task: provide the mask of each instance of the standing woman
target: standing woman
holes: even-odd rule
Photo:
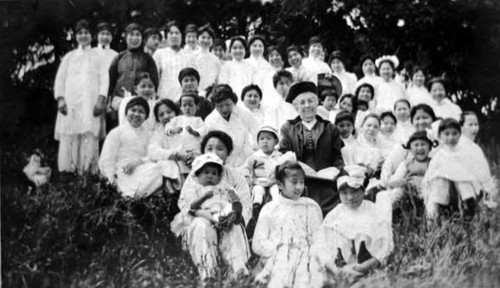
[[[59,140],[58,167],[60,172],[77,172],[82,175],[85,171],[97,172],[98,150],[98,142],[102,123],[100,115],[104,112],[109,80],[107,71],[108,67],[96,50],[91,49],[91,35],[89,24],[86,20],[76,22],[75,33],[78,47],[64,56],[58,69],[55,80],[54,89],[54,96],[58,103],[58,112],[55,127],[55,139]]]
[[[394,104],[397,100],[402,98],[406,98],[406,92],[404,86],[402,85],[394,79],[395,74],[395,70],[399,64],[399,59],[395,56],[383,56],[374,61],[379,70],[379,73],[383,80],[376,88],[376,109],[379,113],[387,111],[392,111]]]
[[[150,55],[144,52],[143,47],[143,42],[142,29],[138,24],[132,23],[127,26],[125,30],[125,34],[127,50],[121,52],[113,61],[109,70],[109,96],[111,101],[108,101],[110,108],[107,129],[110,130],[118,125],[118,111],[121,102],[126,94],[130,94],[134,89],[134,84],[137,77],[145,72],[149,74],[156,88],[158,84],[158,73],[156,65],[154,61]]]
[[[194,54],[194,65],[196,69],[200,75],[199,87],[199,91],[203,92],[208,87],[215,83],[219,75],[221,64],[220,60],[214,54],[210,52],[210,48],[213,44],[213,39],[215,38],[215,34],[212,28],[208,24],[199,28],[198,33],[198,50]]]
[[[274,70],[273,68],[265,58],[264,54],[266,47],[265,42],[263,37],[259,35],[255,35],[250,38],[249,42],[249,46],[250,55],[245,61],[250,64],[251,64],[254,70],[254,77],[256,84],[262,86],[263,77],[267,71]]]
[[[114,59],[118,54],[116,51],[110,48],[110,45],[113,39],[112,29],[110,23],[102,22],[97,25],[97,37],[98,45],[94,48],[103,58],[105,62],[105,66],[109,68],[111,64]]]
[[[221,71],[219,79],[219,83],[224,84],[228,84],[237,95],[241,95],[243,88],[248,85],[254,83],[254,79],[255,71],[253,65],[248,62],[243,60],[247,52],[247,46],[246,42],[243,38],[239,37],[235,37],[231,39],[229,48],[232,60],[225,63],[221,69]]]
[[[381,84],[382,80],[383,79],[376,74],[375,58],[371,55],[367,54],[367,55],[362,56],[360,60],[360,65],[364,76],[360,79],[357,81],[356,86],[358,87],[363,84],[367,83],[371,85],[373,87],[377,87],[380,82]]]
[[[429,81],[427,85],[431,95],[434,102],[432,106],[433,109],[437,118],[445,119],[448,118],[452,118],[459,121],[461,116],[462,112],[461,108],[450,100],[447,96],[447,86],[443,78],[434,78]]]
[[[426,78],[424,70],[418,66],[412,70],[412,79],[411,83],[407,89],[408,100],[409,100],[412,106],[416,105],[421,104],[433,105],[433,101],[431,96],[425,85]]]
[[[339,79],[342,85],[342,94],[354,94],[356,86],[357,78],[355,74],[346,71],[345,64],[345,57],[341,51],[333,51],[329,58],[329,63],[334,75]]]
[[[281,139],[279,146],[280,152],[284,153],[291,151],[295,153],[298,160],[306,164],[316,172],[328,168],[331,170],[340,169],[344,166],[341,150],[343,143],[340,137],[340,133],[336,126],[330,122],[316,115],[319,102],[316,93],[316,85],[311,82],[300,82],[293,85],[290,89],[286,101],[293,104],[300,115],[294,119],[286,121],[280,129]],[[335,176],[331,172],[332,176],[327,178],[306,177],[306,184],[308,188],[306,195],[316,201],[320,205],[324,215],[332,209],[339,203],[339,199],[334,180]]]
[[[261,103],[267,106],[273,106],[277,104],[280,100],[274,92],[273,77],[275,73],[282,70],[284,65],[283,59],[280,51],[277,46],[271,46],[267,48],[267,59],[272,69],[266,71],[264,76],[262,90],[264,96],[265,94],[264,101]]]
[[[298,46],[292,45],[287,48],[287,56],[290,67],[288,67],[285,69],[291,73],[295,82],[299,82],[308,81],[313,83],[317,81],[317,74],[315,74],[310,71],[303,65],[302,52]]]
[[[257,121],[250,111],[241,108],[236,105],[238,100],[236,95],[230,87],[226,85],[220,85],[214,88],[215,92],[211,99],[216,109],[205,119],[205,124],[209,131],[218,130],[225,131],[233,139],[234,147],[234,151],[229,157],[226,162],[227,165],[233,167],[241,167],[245,162],[246,158],[252,154],[254,144],[251,139],[256,139],[258,130]]]
[[[210,131],[203,139],[201,145],[202,154],[214,153],[223,161],[224,165],[222,172],[221,182],[229,185],[234,191],[241,203],[241,211],[236,219],[232,219],[225,229],[219,232],[207,219],[200,217],[195,217],[191,223],[181,232],[183,249],[188,250],[202,280],[207,280],[215,277],[221,259],[229,266],[233,275],[243,274],[248,275],[248,271],[245,265],[250,256],[250,251],[244,228],[252,216],[252,204],[250,190],[244,176],[231,166],[227,164],[229,157],[236,152],[233,148],[233,142],[229,135],[221,131]],[[200,199],[194,189],[199,183],[192,171],[187,178],[180,195],[178,202],[180,213],[193,215],[192,203]]]
[[[302,62],[305,68],[313,74],[316,78],[315,83],[317,83],[317,74],[328,74],[332,72],[330,68],[327,63],[322,60],[321,56],[323,52],[323,45],[319,36],[312,36],[309,41],[309,46],[308,57],[302,60]]]
[[[192,54],[181,51],[182,36],[179,24],[175,21],[169,21],[165,28],[165,33],[168,47],[156,51],[153,57],[158,68],[158,72],[160,79],[158,94],[161,99],[169,99],[175,102],[178,100],[181,95],[182,90],[178,80],[179,73],[182,69],[193,66],[192,61]]]

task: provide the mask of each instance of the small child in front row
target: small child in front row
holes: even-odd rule
[[[305,172],[298,163],[288,161],[276,167],[275,174],[280,192],[275,199],[264,206],[256,227],[252,246],[254,253],[261,257],[263,268],[256,276],[256,282],[267,283],[267,287],[310,287],[313,280],[310,267],[310,252],[314,234],[321,224],[322,218],[322,213],[318,204],[309,198],[301,197],[305,187]]]
[[[450,189],[453,184],[459,196],[459,207],[465,219],[469,219],[473,217],[475,213],[476,201],[479,197],[482,190],[487,193],[492,193],[491,188],[485,184],[486,179],[481,175],[482,169],[477,166],[486,161],[483,156],[476,153],[472,153],[470,146],[459,142],[461,134],[461,128],[459,123],[454,119],[448,118],[441,121],[438,130],[439,141],[442,147],[433,157],[430,162],[428,170],[423,180],[423,192],[425,200],[425,204],[428,218],[435,219],[439,214],[439,210],[440,206],[448,206],[450,203]]]
[[[196,92],[192,91],[184,91],[180,98],[180,109],[183,114],[174,118],[168,123],[165,126],[165,132],[172,148],[177,149],[181,149],[184,153],[198,155],[200,154],[199,148],[202,139],[207,132],[207,129],[201,117],[195,116],[197,110],[198,96]],[[181,172],[185,177],[189,173],[190,169],[184,160],[179,163]]]
[[[193,217],[200,217],[204,218],[218,228],[225,228],[224,225],[228,223],[228,217],[236,217],[242,213],[242,205],[233,189],[221,182],[223,167],[223,162],[219,157],[211,153],[207,153],[196,158],[193,162],[193,171],[199,185],[195,186],[195,193],[200,197],[191,203],[190,209],[191,209],[190,215],[184,215],[180,213],[176,216],[171,226],[174,233],[179,237],[185,227],[191,224],[189,220]]]
[[[345,166],[344,169],[347,175],[341,176],[337,179],[337,184],[341,203],[328,213],[314,239],[313,254],[314,259],[313,263],[317,273],[314,278],[317,282],[314,287],[323,287],[327,278],[327,271],[356,278],[365,274],[383,264],[393,249],[392,229],[389,221],[380,216],[379,208],[373,203],[364,199],[364,187],[367,182],[365,178],[366,168],[359,166]]]
[[[273,199],[278,193],[278,188],[271,174],[275,167],[276,162],[282,153],[275,149],[275,148],[279,141],[278,133],[276,129],[270,126],[262,126],[257,133],[257,142],[260,149],[252,154],[246,161],[244,168],[244,173],[248,183],[252,186],[251,189],[253,197],[253,218],[257,219],[261,208],[264,203],[264,198],[267,189]]]

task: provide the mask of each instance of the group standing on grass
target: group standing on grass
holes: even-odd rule
[[[479,129],[478,115],[464,111],[449,98],[447,83],[438,77],[426,82],[425,69],[415,67],[408,85],[397,80],[396,73],[399,62],[396,56],[362,56],[360,64],[364,76],[359,78],[349,71],[343,52],[333,51],[325,63],[325,51],[319,36],[310,37],[307,56],[298,45],[290,45],[284,54],[275,46],[268,47],[264,37],[259,36],[231,38],[226,51],[226,42],[217,38],[210,26],[187,25],[183,40],[181,26],[175,21],[169,22],[162,31],[132,23],[125,28],[126,50],[118,53],[110,49],[113,32],[110,24],[97,24],[97,47],[91,48],[93,30],[86,20],[76,22],[74,30],[78,46],[63,57],[55,79],[54,95],[59,105],[54,135],[59,142],[58,168],[60,172],[101,173],[124,197],[139,198],[165,192],[177,197],[180,211],[171,224],[172,231],[182,239],[183,248],[189,252],[201,278],[206,281],[214,278],[222,264],[228,265],[233,276],[248,275],[252,268],[257,282],[273,287],[321,287],[329,273],[357,278],[385,264],[393,248],[391,223],[398,218],[399,203],[409,196],[422,204],[429,219],[436,219],[449,211],[454,199],[458,197],[458,210],[467,219],[473,218],[480,204],[495,207],[496,187],[482,149],[475,142]],[[258,263],[250,268],[248,261],[252,255],[260,257]],[[103,138],[105,143],[99,156],[99,141]],[[164,35],[167,47],[159,48]],[[324,88],[325,81],[333,84]]]

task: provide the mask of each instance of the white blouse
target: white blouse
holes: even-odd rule
[[[157,66],[160,80],[158,91],[158,94],[161,99],[169,99],[175,102],[180,98],[182,90],[178,79],[179,73],[183,68],[193,67],[193,55],[182,50],[178,52],[175,51],[169,47],[165,48],[159,49],[154,53],[153,58]]]
[[[219,84],[226,84],[230,85],[233,91],[237,96],[239,98],[241,98],[241,93],[244,87],[253,83],[254,83],[254,78],[255,73],[254,69],[252,65],[246,61],[240,61],[232,60],[225,63],[221,69],[219,80]]]
[[[93,48],[102,58],[103,58],[105,63],[104,65],[109,69],[110,66],[115,57],[118,56],[118,52],[112,49],[110,49],[109,45],[105,47],[101,46],[103,45],[99,45]]]
[[[355,92],[357,80],[356,74],[348,72],[344,70],[343,72],[337,73],[334,72],[333,75],[337,77],[340,81],[342,85],[342,95],[347,94],[354,94]]]
[[[421,87],[417,87],[413,85],[410,85],[407,89],[407,95],[412,107],[421,104],[426,104],[430,106],[434,105],[434,102],[430,94],[427,89],[423,86]]]
[[[434,103],[431,107],[433,108],[435,115],[438,118],[446,119],[447,118],[452,118],[458,121],[460,120],[460,117],[462,113],[462,111],[460,107],[447,98],[444,98],[441,102],[437,103],[439,102],[434,101]]]
[[[221,67],[221,63],[219,59],[215,55],[208,51],[205,52],[201,50],[199,50],[194,53],[194,65],[195,69],[199,72],[200,76],[199,91],[205,91],[206,88],[215,83],[219,76],[220,71]]]
[[[107,97],[109,84],[109,75],[108,71],[109,67],[105,65],[100,54],[95,50],[88,47],[84,48],[80,47],[71,51],[64,56],[59,67],[55,78],[54,91],[54,98],[63,97],[67,106],[67,115],[58,112],[55,127],[55,139],[59,140],[61,135],[71,135],[91,133],[98,138],[101,127],[101,117],[94,117],[93,110],[97,102],[99,95]]]
[[[290,72],[291,73],[293,77],[293,81],[296,82],[309,81],[315,83],[317,82],[317,74],[311,71],[306,69],[304,65],[301,65],[299,68],[291,67],[286,68],[285,70]]]
[[[315,75],[315,79],[314,83],[317,83],[317,75],[320,74],[330,74],[333,72],[330,68],[327,63],[318,59],[314,59],[310,57],[306,57],[308,58],[303,59],[302,64],[305,68],[306,70],[311,71],[312,74]]]
[[[204,120],[208,131],[219,130],[226,132],[232,138],[233,144],[233,150],[227,159],[226,164],[231,167],[241,167],[245,162],[246,158],[253,153],[254,139],[255,139],[259,128],[255,117],[247,110],[245,110],[235,105],[231,114],[228,120],[224,119],[216,109]]]
[[[380,113],[387,111],[393,111],[394,107],[394,103],[399,99],[406,98],[406,91],[403,85],[393,79],[388,82],[383,80],[377,87],[376,92],[377,97],[376,102],[376,110]]]

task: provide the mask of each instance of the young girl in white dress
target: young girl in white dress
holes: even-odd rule
[[[232,89],[236,95],[240,95],[244,87],[254,82],[255,69],[252,64],[244,60],[244,58],[247,52],[247,43],[243,38],[239,37],[235,37],[231,39],[229,48],[232,60],[225,63],[221,70],[219,78],[219,83],[224,84],[228,84]]]
[[[426,174],[423,181],[423,192],[427,214],[430,219],[434,219],[439,215],[440,205],[447,206],[450,204],[450,188],[452,184],[458,192],[459,200],[459,208],[465,218],[472,218],[475,213],[476,201],[482,190],[487,193],[491,193],[495,191],[487,191],[494,188],[490,185],[491,181],[485,176],[485,167],[488,167],[487,162],[483,154],[474,152],[468,144],[460,143],[461,129],[459,122],[451,118],[447,118],[441,121],[438,131],[439,138],[442,148],[433,156]]]
[[[116,185],[120,193],[125,197],[145,197],[150,195],[161,187],[162,183],[162,168],[159,164],[150,162],[147,157],[147,150],[152,133],[153,132],[141,126],[150,114],[149,105],[145,99],[141,97],[134,97],[128,103],[125,109],[125,113],[127,122],[113,129],[106,138],[104,143],[99,162],[99,167],[103,176],[111,183]]]
[[[313,282],[310,265],[311,249],[314,234],[321,224],[322,214],[320,207],[316,202],[306,197],[301,197],[305,188],[305,174],[300,165],[292,162],[286,162],[276,168],[276,178],[278,182],[280,193],[277,197],[263,207],[255,231],[252,248],[255,253],[261,257],[263,268],[256,276],[256,282],[267,283],[267,287],[310,287]]]
[[[198,96],[195,91],[185,91],[180,98],[180,109],[183,114],[174,118],[168,123],[165,126],[165,130],[170,146],[174,149],[182,151],[186,154],[200,155],[201,153],[199,149],[202,138],[206,135],[208,131],[201,117],[195,116],[197,110]],[[180,167],[181,171],[186,177],[190,170],[186,162],[180,161]]]
[[[313,251],[315,263],[318,267],[315,277],[317,287],[323,287],[326,281],[327,270],[335,275],[342,275],[357,278],[385,264],[388,257],[393,249],[392,229],[389,221],[381,217],[380,211],[375,204],[364,199],[365,169],[359,166],[345,166],[346,175],[340,176],[337,180],[338,188],[341,204],[337,205],[325,218],[318,232],[315,236]]]

